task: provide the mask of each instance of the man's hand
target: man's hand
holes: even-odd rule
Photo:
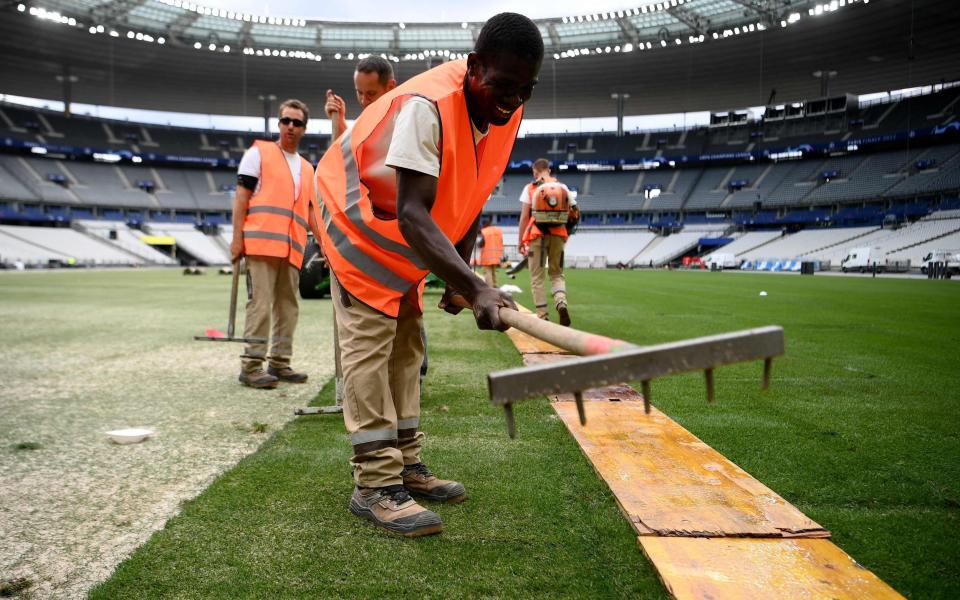
[[[455,315],[460,313],[464,307],[459,303],[469,304],[461,294],[448,285],[447,285],[441,298],[438,304],[438,307],[448,313]],[[456,297],[460,297],[456,300],[454,298]]]
[[[518,252],[523,256],[528,256],[529,249],[528,244],[520,244],[518,247]]]
[[[504,307],[516,310],[516,305],[510,295],[491,287],[483,287],[473,300],[472,306],[474,315],[478,328],[482,330],[493,330],[504,331],[510,327],[499,319],[499,308]]]
[[[328,118],[334,118],[334,113],[338,114],[341,118],[345,118],[346,111],[345,110],[345,101],[331,90],[329,88],[326,93],[326,103],[324,108]]]
[[[234,237],[230,245],[230,250],[231,254],[232,262],[236,262],[245,254],[244,247],[244,242],[242,237]]]

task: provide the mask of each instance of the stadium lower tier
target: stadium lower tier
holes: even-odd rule
[[[867,270],[876,265],[882,270],[919,271],[932,259],[952,263],[960,261],[960,199],[954,198],[917,220],[879,226],[840,227],[823,225],[804,228],[749,228],[730,222],[688,222],[678,227],[656,231],[646,228],[585,226],[568,240],[564,263],[571,268],[622,268],[680,266],[732,268],[779,271],[798,271],[803,263],[814,263],[819,270]],[[229,264],[229,242],[232,236],[232,226],[152,221],[129,224],[121,220],[78,219],[52,227],[48,224],[24,225],[0,225],[0,267],[18,269],[55,267],[213,265]],[[521,259],[517,251],[518,227],[504,225],[505,259],[513,262]]]

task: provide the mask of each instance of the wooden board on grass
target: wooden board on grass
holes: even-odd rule
[[[828,532],[778,495],[655,408],[646,415],[641,402],[586,402],[587,425],[581,427],[574,402],[557,402],[552,405],[598,473],[611,489],[625,515],[640,535],[704,537],[830,537]]]
[[[677,600],[755,600],[799,599],[810,600],[872,600],[903,599],[900,594],[828,540],[818,539],[677,538],[640,536],[637,541],[654,566],[667,589]]]

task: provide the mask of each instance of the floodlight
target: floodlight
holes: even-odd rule
[[[25,5],[21,3],[22,4],[18,4],[17,9],[19,12],[23,12],[26,10],[26,6]]]
[[[194,47],[194,48],[199,50],[201,48],[202,44],[199,42],[195,42]]]

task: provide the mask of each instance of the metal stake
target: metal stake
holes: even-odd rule
[[[582,392],[580,391],[575,391],[574,395],[579,417],[581,425],[586,425],[586,420],[585,409]]]

